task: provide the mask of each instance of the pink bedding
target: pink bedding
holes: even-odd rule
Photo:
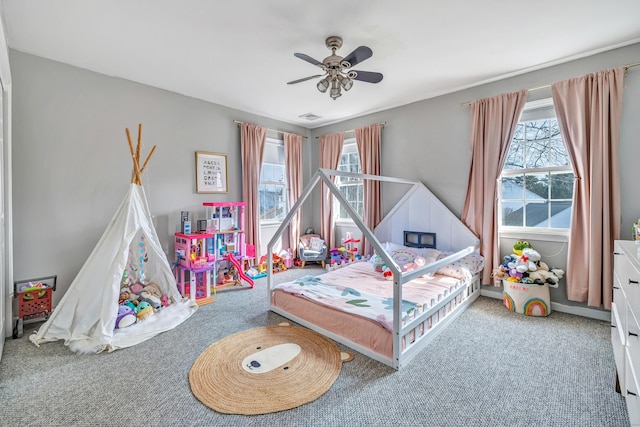
[[[346,338],[390,358],[393,352],[392,329],[393,308],[381,310],[385,313],[376,312],[375,308],[393,298],[393,282],[385,279],[381,273],[375,271],[371,263],[359,262],[322,274],[314,279],[310,276],[275,286],[272,292],[272,304],[289,313]],[[461,286],[461,280],[437,274],[432,277],[415,279],[403,285],[403,312],[403,318],[413,317],[414,311],[421,312],[430,308],[449,289]],[[326,291],[316,290],[315,282],[330,284],[333,289]]]

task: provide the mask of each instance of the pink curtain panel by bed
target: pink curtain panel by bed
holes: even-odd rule
[[[552,94],[559,125],[575,174],[574,196],[569,239],[566,283],[568,300],[586,302],[589,306],[610,308],[613,296],[612,284],[613,278],[613,241],[619,239],[621,214],[620,201],[619,146],[623,91],[623,66],[552,84]]]
[[[329,134],[320,136],[320,162],[319,167],[322,168],[335,170],[338,168],[344,141],[344,132]],[[333,234],[332,201],[333,197],[329,189],[321,182],[321,209],[322,217],[320,234],[324,236],[328,248],[335,248],[335,237]]]
[[[355,129],[356,140],[362,171],[363,174],[380,175],[381,128],[381,124],[376,124],[365,127]],[[369,229],[374,230],[381,219],[380,181],[365,180],[363,187],[364,197],[363,220]],[[373,253],[371,245],[363,236],[361,244],[360,253],[364,255]]]
[[[289,209],[297,201],[303,191],[302,174],[302,136],[296,134],[284,133],[284,144],[285,166],[288,190],[287,195]],[[289,245],[292,254],[298,254],[298,243],[300,236],[301,210],[299,210],[292,219],[289,225]]]
[[[259,192],[260,174],[262,163],[267,129],[254,124],[244,123],[241,126],[241,147],[243,198],[246,203],[246,220],[245,229],[246,243],[255,246],[257,254],[260,250],[259,209]]]
[[[501,262],[499,254],[496,203],[496,181],[502,171],[509,145],[512,139],[527,97],[528,91],[524,89],[517,92],[509,93],[471,102],[471,166],[469,176],[467,192],[462,215],[463,222],[480,238],[480,253],[485,257],[488,265],[499,265]],[[482,275],[482,284],[492,283],[491,274],[491,268],[485,268]]]

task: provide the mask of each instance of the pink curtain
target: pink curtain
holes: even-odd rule
[[[497,180],[501,173],[507,153],[527,97],[527,89],[501,95],[472,102],[470,107],[471,111],[471,164],[467,192],[462,215],[462,220],[480,239],[480,251],[489,267],[483,270],[482,284],[491,284],[491,266],[498,266],[501,262],[499,254],[497,214],[496,209],[497,193],[496,195]]]
[[[290,209],[299,198],[303,190],[302,179],[302,135],[284,133],[284,148],[286,176],[288,189],[287,196],[288,208]],[[289,236],[291,252],[295,257],[298,252],[298,244],[300,236],[301,210],[293,217],[289,225]]]
[[[243,198],[246,203],[245,216],[245,231],[246,243],[254,245],[256,252],[256,257],[259,258],[261,249],[260,244],[259,184],[267,129],[253,124],[243,123],[241,126],[241,148],[242,168],[243,190]]]
[[[552,94],[560,129],[574,170],[575,182],[568,251],[566,283],[568,300],[586,302],[590,306],[611,309],[613,272],[613,241],[619,239],[621,214],[620,201],[619,146],[623,91],[624,68],[620,67],[552,84]]]
[[[380,175],[381,127],[378,123],[367,127],[358,128],[355,130],[356,140],[361,166],[362,173],[373,175]],[[366,179],[363,186],[364,192],[363,221],[369,229],[373,230],[377,226],[381,219],[381,202],[380,181],[374,181]],[[360,243],[360,248],[361,254],[373,254],[371,244],[363,237]]]
[[[320,142],[319,148],[320,150],[320,168],[336,170],[338,168],[343,146],[344,138],[344,132],[331,134],[319,136]],[[326,243],[328,248],[335,248],[334,223],[332,209],[333,196],[323,183],[321,183],[321,212],[322,216],[320,233],[323,237]]]

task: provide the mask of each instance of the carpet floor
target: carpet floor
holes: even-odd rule
[[[200,403],[190,392],[188,374],[195,360],[209,345],[233,333],[260,326],[275,325],[286,319],[269,311],[266,279],[258,279],[254,289],[232,289],[219,292],[214,303],[202,307],[189,319],[178,327],[131,348],[97,355],[75,355],[61,342],[47,343],[38,348],[28,340],[29,333],[39,327],[39,323],[25,325],[25,337],[18,339],[7,338],[0,368],[0,424],[10,426],[80,426],[102,424],[113,426],[164,425],[195,426],[211,425],[380,426],[629,426],[624,397],[615,392],[615,370],[608,323],[557,312],[545,318],[532,318],[508,312],[498,300],[481,297],[456,319],[400,372],[357,353],[353,361],[346,363],[332,387],[315,401],[291,410],[263,415],[248,416],[219,414]],[[289,280],[300,275],[321,273],[321,269],[310,266],[275,275],[274,281]],[[246,399],[252,399],[252,390],[246,390]]]

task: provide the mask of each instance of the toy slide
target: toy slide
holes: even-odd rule
[[[253,288],[254,286],[254,281],[250,277],[245,274],[243,268],[238,261],[234,258],[232,254],[227,254],[226,258],[235,266],[238,272],[239,277],[244,280]]]

